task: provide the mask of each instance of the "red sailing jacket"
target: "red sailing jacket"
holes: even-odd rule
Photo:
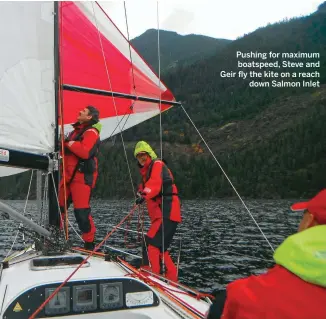
[[[73,178],[73,182],[81,183],[85,183],[94,188],[96,181],[98,173],[98,167],[97,150],[99,146],[100,140],[99,134],[101,127],[99,123],[86,130],[78,139],[78,142],[73,140],[90,124],[88,123],[78,125],[74,125],[74,130],[69,136],[69,141],[65,142],[65,156],[64,158],[65,162],[66,182],[69,183],[74,173],[75,169],[78,164],[79,160],[87,160],[93,157],[95,166],[91,169],[92,173],[85,174],[78,170],[76,172]]]
[[[171,172],[161,160],[156,160],[152,161],[150,158],[140,170],[143,180],[143,184],[141,188],[147,203],[148,212],[152,223],[156,220],[162,218],[162,213],[161,209],[162,203],[162,182],[163,184],[163,216],[166,218],[176,222],[181,222],[181,214],[179,197],[177,196],[178,192],[177,188],[173,181],[173,176]]]
[[[226,301],[221,319],[297,319],[321,319],[326,318],[326,289],[321,287],[304,281],[281,266],[277,265],[265,274],[258,276],[253,276],[235,281],[228,285]]]
[[[252,276],[234,281],[227,286],[227,297],[221,319],[326,319],[326,254],[326,225],[312,227],[289,237],[278,247],[274,254],[274,258],[277,264],[266,273],[258,276]]]

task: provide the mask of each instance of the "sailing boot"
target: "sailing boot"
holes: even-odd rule
[[[159,248],[155,247],[151,245],[148,245],[148,257],[151,267],[152,272],[158,274],[160,274],[160,252]]]
[[[145,239],[142,240],[142,257],[141,261],[140,270],[144,275],[149,275],[149,273],[141,271],[144,269],[150,271],[151,271],[151,269],[149,265],[148,250],[148,243],[144,241],[146,241],[146,236]]]
[[[165,251],[164,254],[164,264],[166,269],[165,276],[168,279],[177,282],[178,280],[177,269],[174,263],[173,262],[171,257],[168,251]],[[160,258],[163,259],[163,254],[160,254]]]
[[[85,240],[84,245],[84,249],[88,250],[93,251],[95,247],[95,243],[94,241],[92,242],[86,242]]]
[[[95,235],[96,231],[96,228],[94,224],[93,219],[91,215],[91,209],[89,208],[77,208],[79,209],[74,209],[74,212],[76,220],[80,230],[82,233],[82,239],[86,242],[94,242]]]
[[[145,237],[142,241],[142,259],[140,260],[140,264],[139,269],[141,273],[145,276],[149,276],[151,274],[148,272],[152,272],[149,261],[148,252],[148,244],[146,240],[146,235]]]

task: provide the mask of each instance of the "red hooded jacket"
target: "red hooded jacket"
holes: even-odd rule
[[[145,165],[140,170],[141,176],[142,174],[143,183],[140,187],[140,189],[143,193],[147,203],[148,212],[152,223],[156,220],[162,218],[162,212],[161,208],[162,204],[162,183],[163,185],[163,217],[176,222],[181,222],[181,214],[179,197],[177,196],[178,192],[177,188],[173,180],[173,176],[171,172],[161,160],[156,160],[152,161],[149,157]]]
[[[267,273],[242,279],[237,280],[229,284],[227,289],[225,306],[221,318],[228,319],[326,319],[326,225],[321,225],[312,227],[289,237],[278,247],[274,254],[274,258],[278,265],[269,270]]]

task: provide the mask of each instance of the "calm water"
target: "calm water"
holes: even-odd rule
[[[201,291],[210,292],[214,289],[222,289],[226,284],[235,279],[252,274],[257,274],[262,272],[273,265],[272,258],[272,250],[247,212],[238,200],[213,200],[209,201],[184,201],[182,209],[184,221],[179,228],[172,246],[172,255],[176,261],[181,240],[180,281]],[[290,213],[289,206],[294,201],[282,200],[248,200],[246,204],[262,230],[275,249],[285,238],[296,231],[301,215]],[[98,231],[97,240],[102,239],[108,231],[112,229],[111,225],[116,225],[128,213],[132,206],[132,201],[92,201],[93,214]],[[14,240],[18,226],[14,221],[1,219],[0,226],[0,259],[6,256]],[[139,255],[141,251],[136,247],[126,248],[124,235],[125,231],[118,231],[109,238],[108,244]],[[35,220],[40,220],[36,212],[36,203],[32,201],[27,204],[27,214]],[[126,245],[137,246],[137,234],[129,233]],[[25,201],[7,201],[10,205],[23,212]],[[19,235],[13,249],[19,249],[23,248],[21,235]],[[129,229],[137,230],[137,216],[135,216],[130,224]],[[77,229],[71,209],[70,220]],[[71,230],[71,235],[78,242],[78,238]],[[148,217],[144,222],[148,226]]]

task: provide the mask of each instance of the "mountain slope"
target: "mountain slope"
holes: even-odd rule
[[[326,132],[325,128],[326,116],[326,19],[325,4],[318,11],[310,16],[298,18],[267,26],[232,42],[216,54],[190,66],[182,65],[165,74],[163,79],[180,100],[185,101],[184,106],[211,147],[216,157],[241,195],[247,197],[282,198],[309,197],[325,186],[326,166]],[[180,107],[172,109],[162,114],[163,130],[163,155],[173,172],[182,198],[198,198],[234,196],[234,192],[207,150]],[[237,70],[237,60],[235,56],[237,50],[244,52],[254,51],[263,52],[320,52],[320,88],[249,88],[246,80],[235,78],[220,78],[220,70]],[[133,198],[128,169],[124,156],[123,148],[118,135],[115,144],[106,143],[101,147],[99,180],[93,196],[102,198]],[[134,185],[139,181],[138,167],[133,156],[133,148],[137,140],[145,140],[150,142],[159,154],[160,143],[160,118],[156,117],[124,132],[124,137]],[[5,178],[0,181],[0,197],[23,198],[28,188],[28,173],[23,176]]]
[[[312,92],[317,88],[251,88],[247,85],[250,80],[244,80],[237,77],[233,78],[220,78],[220,71],[238,71],[237,64],[236,52],[257,52],[316,52],[320,54],[320,66],[318,70],[321,76],[318,80],[322,83],[326,83],[326,14],[322,9],[312,15],[278,23],[259,29],[252,33],[232,42],[219,52],[213,56],[189,66],[181,66],[165,74],[162,79],[174,93],[178,101],[184,101],[184,106],[199,127],[207,128],[221,126],[235,120],[249,119],[262,112],[276,99],[283,96],[298,95],[305,91]],[[163,131],[183,131],[184,136],[195,135],[183,126],[184,115],[181,109],[174,108],[163,115]],[[133,139],[142,134],[157,137],[154,133],[157,126],[157,119],[152,119],[126,132],[128,138]],[[166,140],[172,142],[176,141],[181,142],[185,139],[179,135],[171,134],[174,138]],[[297,71],[297,68],[292,68],[292,71]]]
[[[326,173],[324,135],[326,97],[326,15],[324,2],[314,14],[277,23],[257,30],[231,43],[217,54],[202,61],[195,63],[189,67],[181,66],[164,75],[163,79],[176,95],[177,100],[185,101],[184,106],[208,142],[241,193],[247,196],[271,197],[310,196],[324,186]],[[320,75],[321,88],[249,88],[248,81],[237,78],[220,78],[220,70],[237,71],[236,51],[247,52],[311,52],[320,54],[320,65],[317,69]],[[233,192],[222,176],[215,176],[220,173],[218,168],[209,157],[207,150],[181,110],[175,108],[163,114],[163,139],[175,145],[182,143],[190,147],[177,147],[182,154],[182,160],[175,153],[172,159],[181,172],[179,176],[187,196],[231,196]],[[159,124],[157,119],[152,119],[127,133],[129,138],[134,140],[144,138],[150,141],[159,141]],[[186,164],[185,154],[192,154],[191,165]],[[303,71],[293,67],[290,71]],[[215,175],[212,168],[215,167]]]
[[[251,79],[227,78],[221,78],[219,73],[223,70],[228,71],[238,71],[236,55],[237,51],[246,52],[317,52],[321,55],[319,71],[321,75],[320,79],[321,83],[326,83],[326,13],[318,12],[312,15],[275,24],[262,28],[231,43],[217,55],[195,64],[188,68],[179,68],[165,75],[164,80],[167,85],[172,88],[178,100],[186,101],[187,110],[196,118],[196,122],[203,126],[214,125],[220,125],[231,120],[251,117],[260,112],[271,101],[278,96],[296,94],[303,91],[303,88],[251,88],[247,85]],[[297,71],[298,69],[292,67],[290,71]],[[282,69],[283,72],[289,69]]]
[[[175,32],[160,30],[159,34],[160,48],[160,58],[161,72],[165,72],[170,69],[182,65],[188,65],[196,61],[203,59],[208,56],[212,55],[223,48],[232,41],[231,40],[221,39],[217,39],[205,36],[192,34],[183,36]],[[133,39],[131,42],[136,49],[153,68],[158,73],[158,32],[154,29],[150,29],[141,35]]]

